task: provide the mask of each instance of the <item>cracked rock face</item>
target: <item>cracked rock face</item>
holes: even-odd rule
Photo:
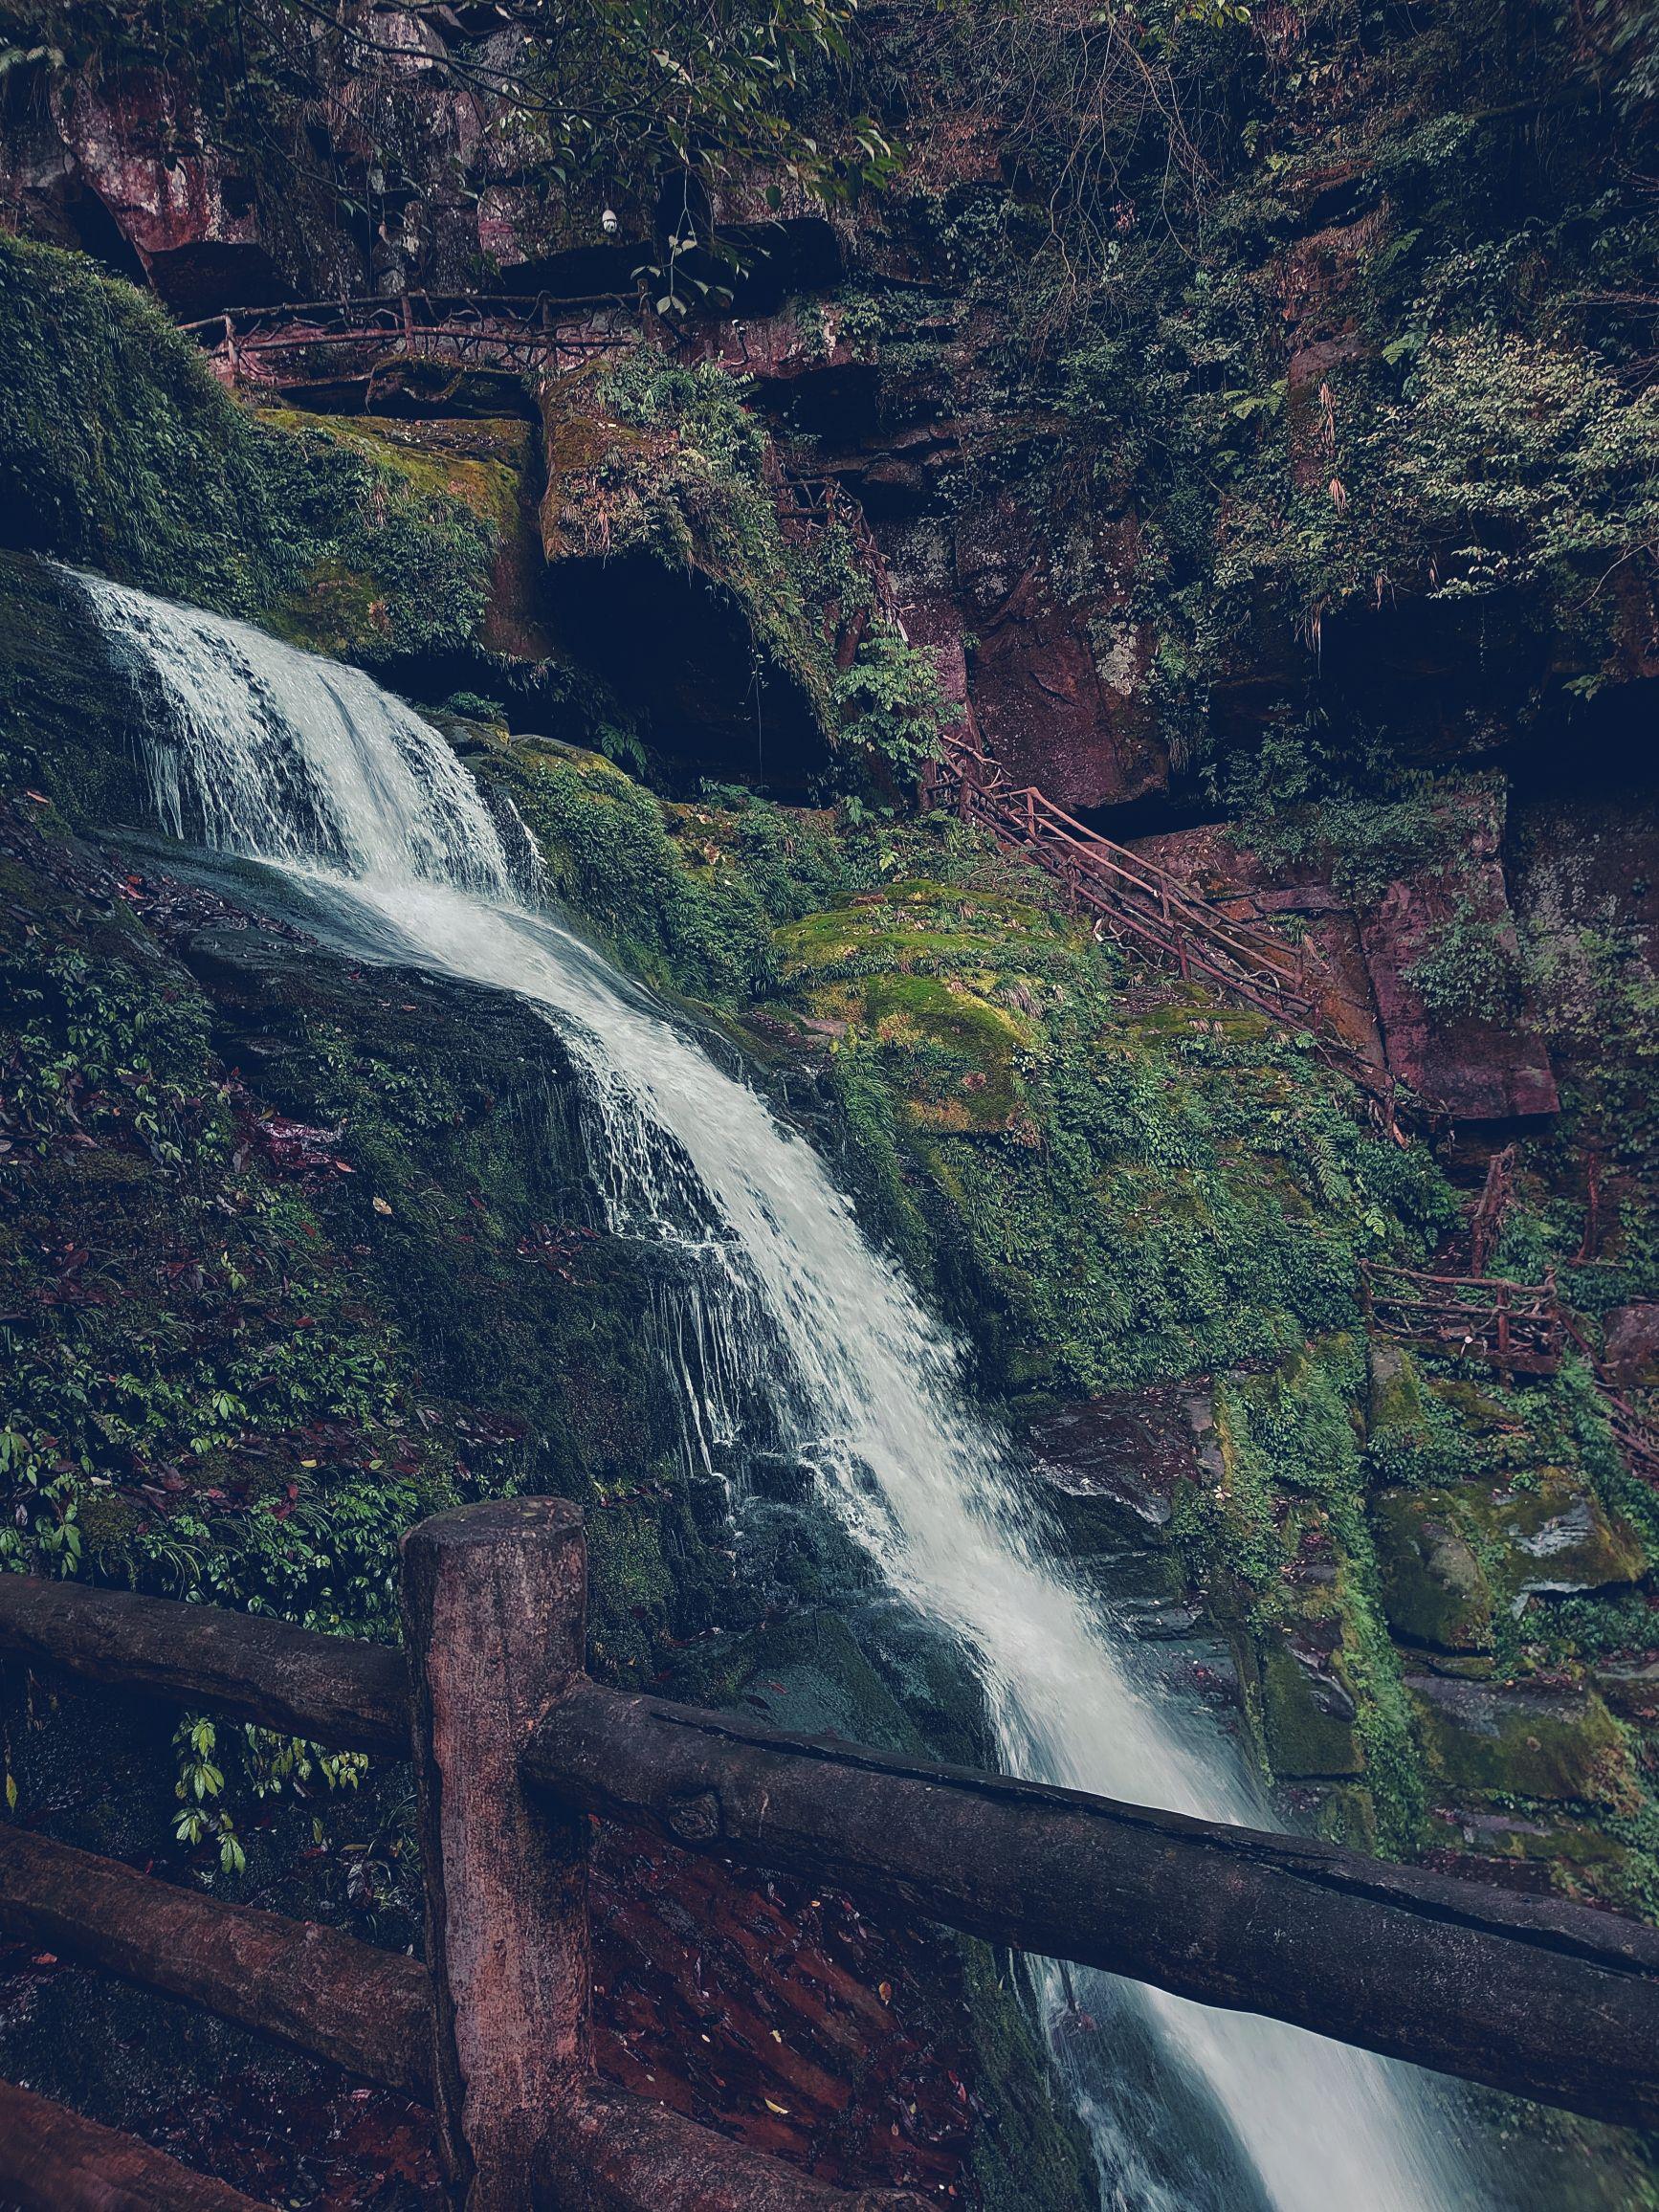
[[[1623,1387],[1651,1387],[1659,1384],[1659,1303],[1633,1303],[1612,1309],[1604,1318],[1604,1341],[1602,1364],[1610,1381]]]

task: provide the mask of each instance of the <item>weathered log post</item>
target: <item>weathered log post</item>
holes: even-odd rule
[[[413,1711],[412,1741],[425,1880],[427,1943],[433,1991],[435,2099],[446,2179],[459,2212],[521,2212],[531,2201],[531,2163],[557,2105],[579,2092],[591,2068],[586,1817],[524,1799],[518,1759],[541,1719],[580,1682],[585,1656],[586,1556],[580,1511],[567,1501],[533,1497],[461,1508],[420,1524],[403,1541],[403,1610]]]

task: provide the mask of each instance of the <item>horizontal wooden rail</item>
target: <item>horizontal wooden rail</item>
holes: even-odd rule
[[[484,318],[528,321],[610,309],[628,309],[637,304],[637,296],[619,292],[569,296],[551,294],[433,293],[417,291],[390,295],[346,295],[330,299],[233,307],[176,326],[187,335],[221,334],[229,327],[239,332],[265,324],[281,324],[302,316],[341,321],[350,318],[387,316],[400,319],[406,300],[411,311],[444,319],[460,310]]]
[[[125,1866],[13,1826],[0,1826],[0,1930],[68,1958],[180,1999],[371,2080],[419,2098],[431,2099],[432,2058],[430,1980],[420,1962],[366,1944],[328,1928],[213,1899],[144,1875]]]
[[[1659,1933],[1630,1921],[1364,1858],[1316,1841],[1250,1831],[960,1769],[917,1765],[851,1745],[782,1736],[748,1721],[584,1685],[546,1715],[524,1756],[527,1778],[560,1798],[619,1820],[647,1825],[683,1847],[828,1881],[994,1940],[1106,1969],[1206,2003],[1264,2013],[1341,2040],[1606,2120],[1649,2127],[1659,2121]]]
[[[407,294],[231,310],[180,326],[207,351],[222,374],[284,390],[363,380],[371,387],[382,373],[415,361],[516,375],[584,361],[632,345],[642,337],[638,304],[615,294],[559,299],[552,297]]]
[[[1361,1272],[1366,1308],[1375,1328],[1403,1341],[1454,1359],[1478,1360],[1504,1370],[1550,1376],[1559,1368],[1567,1334],[1552,1275],[1535,1286],[1500,1278],[1449,1276],[1382,1262],[1362,1262]]]
[[[278,1622],[212,1607],[0,1574],[0,1652],[66,1670],[83,1679],[223,1712],[243,1720],[339,1747],[406,1756],[409,1747],[409,1700],[403,1654],[387,1648],[317,1634]]]
[[[13,2085],[0,2082],[0,2201],[27,2212],[270,2212],[270,2207],[217,2180],[194,2172],[145,2143],[88,2120],[58,2104]]]
[[[47,1947],[58,1956],[169,1995],[421,2101],[432,2098],[431,1981],[423,1964],[316,1925],[222,1902],[153,1879],[121,1864],[17,1828],[0,1827],[0,1931]],[[541,2196],[550,2206],[590,2205],[627,2212],[920,2212],[920,2201],[885,2191],[857,2196],[828,2186],[610,2084],[591,2082],[576,2097],[558,2099],[543,2156]],[[46,2150],[59,2157],[79,2125],[73,2115],[37,2098]],[[203,2198],[204,2212],[231,2211],[245,2199]],[[162,2178],[170,2188],[183,2169],[162,2158]],[[57,2206],[82,2201],[49,2192],[34,2201]],[[90,2146],[101,2156],[107,2132],[100,2131]],[[54,2170],[53,2187],[69,2186]]]

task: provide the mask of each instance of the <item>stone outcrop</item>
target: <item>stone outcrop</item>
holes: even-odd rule
[[[33,131],[5,141],[0,193],[34,232],[61,244],[83,247],[120,263],[124,254],[132,272],[152,283],[174,312],[186,317],[232,301],[253,303],[276,297],[277,264],[255,204],[254,184],[211,144],[187,90],[160,72],[142,69],[98,84],[79,80],[56,81]]]
[[[1614,1308],[1604,1318],[1604,1335],[1602,1366],[1609,1382],[1625,1387],[1659,1387],[1659,1303],[1638,1302]]]
[[[1431,1006],[1424,969],[1438,946],[1453,929],[1475,929],[1513,968],[1519,951],[1503,872],[1500,809],[1486,787],[1476,784],[1441,802],[1456,815],[1444,848],[1373,896],[1338,890],[1339,855],[1316,850],[1288,862],[1269,861],[1225,828],[1205,827],[1139,840],[1135,848],[1239,919],[1300,916],[1329,964],[1339,1010],[1362,1050],[1368,1039],[1389,1072],[1430,1109],[1455,1122],[1528,1119],[1554,1114],[1559,1106],[1555,1075],[1538,1014],[1517,976],[1512,1011],[1502,1015]]]

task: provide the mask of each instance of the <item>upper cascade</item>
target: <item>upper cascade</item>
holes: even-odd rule
[[[498,898],[512,897],[514,874],[498,831],[474,783],[431,724],[353,667],[296,650],[237,620],[168,602],[92,574],[79,575],[99,620],[151,706],[154,734],[145,761],[157,815],[171,834],[292,867],[325,868],[370,882],[435,881]]]

